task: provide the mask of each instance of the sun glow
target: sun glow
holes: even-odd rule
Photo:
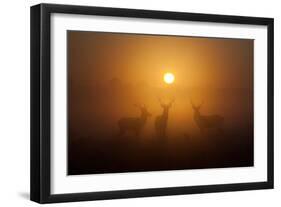
[[[173,74],[171,73],[165,73],[163,78],[164,82],[168,84],[172,84],[174,82],[175,78]]]

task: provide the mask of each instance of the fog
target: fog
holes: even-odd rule
[[[186,133],[195,134],[200,132],[194,120],[194,112],[191,105],[190,100],[198,104],[204,102],[200,111],[202,115],[211,115],[216,114],[225,117],[225,128],[246,128],[252,125],[253,107],[253,100],[251,95],[251,91],[244,89],[217,89],[175,88],[173,86],[165,88],[158,88],[142,83],[136,84],[124,83],[118,79],[113,79],[103,84],[97,84],[94,88],[85,89],[81,92],[73,93],[69,97],[69,120],[70,128],[74,133],[79,135],[72,138],[76,139],[85,136],[91,136],[96,133],[100,136],[94,136],[95,138],[100,139],[110,138],[118,133],[118,120],[123,117],[140,117],[140,111],[134,104],[145,104],[147,109],[152,115],[148,120],[143,130],[142,135],[142,139],[152,139],[155,135],[154,123],[155,117],[162,114],[162,110],[158,98],[164,102],[168,102],[174,98],[175,100],[169,112],[168,127],[167,134],[174,139]]]
[[[161,36],[69,31],[68,36],[68,129],[69,151],[68,155],[69,169],[69,174],[78,174],[177,169],[186,169],[216,167],[248,166],[253,164],[253,40]],[[130,118],[141,118],[141,109],[135,106],[144,106],[148,112],[152,114],[139,129],[140,133],[136,134],[134,130],[128,130],[120,135],[121,129],[118,120]],[[202,104],[199,117],[215,115],[224,121],[219,133],[215,127],[211,127],[203,132],[200,128],[203,118],[196,121],[193,105],[198,106]],[[166,137],[157,137],[155,125],[156,117],[164,113],[160,103],[168,103],[174,100],[169,109],[165,127]],[[167,72],[172,72],[175,76],[174,84],[168,85],[163,80],[163,75]],[[205,154],[210,154],[207,160]]]

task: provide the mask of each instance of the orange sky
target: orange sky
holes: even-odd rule
[[[84,32],[68,31],[68,37],[69,57],[68,57],[71,76],[75,78],[75,82],[101,82],[116,78],[129,83],[145,83],[156,87],[163,86],[163,74],[168,71],[174,73],[176,78],[175,84],[179,86],[189,87],[237,88],[247,88],[252,87],[253,63],[253,40],[245,39],[200,38],[192,37],[170,36],[142,35],[113,33],[93,32]]]

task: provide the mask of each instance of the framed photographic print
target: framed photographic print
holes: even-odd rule
[[[263,189],[273,188],[273,19],[269,18],[234,16],[96,7],[44,4],[31,7],[31,200],[42,203],[124,198]]]

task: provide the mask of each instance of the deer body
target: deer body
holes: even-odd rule
[[[197,125],[200,129],[202,132],[204,129],[211,128],[216,128],[221,130],[222,129],[223,121],[224,123],[224,118],[218,115],[214,115],[204,116],[200,114],[200,111],[197,115],[197,113],[194,114],[194,119]]]
[[[224,119],[222,116],[216,115],[201,115],[200,110],[200,109],[202,105],[196,106],[191,102],[193,110],[194,110],[194,120],[196,124],[199,128],[202,133],[205,129],[212,129],[210,128],[216,129],[221,131],[223,127]]]
[[[126,117],[122,118],[118,121],[119,131],[119,135],[122,135],[126,133],[127,132],[131,131],[135,133],[137,137],[138,135],[139,137],[140,132],[144,126],[146,122],[148,117],[152,115],[146,110],[145,106],[141,107],[140,108],[141,112],[141,116],[139,117]]]
[[[163,104],[159,99],[162,109],[163,107],[163,111],[162,114],[156,117],[155,122],[155,128],[157,136],[161,138],[161,137],[164,138],[166,137],[166,133],[168,121],[168,118],[169,110],[173,102],[172,100],[169,104]]]

